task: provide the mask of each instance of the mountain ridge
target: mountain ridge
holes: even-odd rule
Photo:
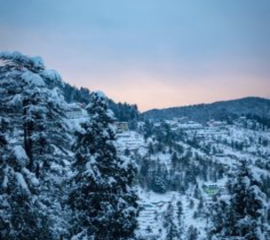
[[[203,122],[213,119],[220,120],[227,120],[228,116],[230,118],[238,117],[242,115],[254,115],[263,118],[270,118],[270,99],[259,97],[250,96],[252,97],[247,97],[238,99],[219,101],[211,103],[206,103],[191,105],[177,107],[173,107],[161,109],[153,109],[142,113],[145,119],[158,120],[169,120],[174,118],[187,117],[194,121]]]
[[[221,100],[213,101],[208,103],[202,102],[203,103],[189,104],[181,106],[175,106],[160,108],[153,108],[142,112],[142,114],[149,112],[149,111],[160,110],[175,109],[179,108],[190,107],[204,105],[210,105],[220,103],[228,102],[232,102],[242,100],[254,99],[261,100],[269,100],[270,102],[270,98],[261,97],[257,96],[245,96],[247,97],[235,98],[236,99]]]

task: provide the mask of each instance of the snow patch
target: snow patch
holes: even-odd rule
[[[104,94],[105,93],[99,90],[95,92],[95,93],[97,97],[102,99],[106,99],[106,95]]]
[[[16,176],[18,183],[21,187],[21,188],[27,192],[28,194],[29,190],[27,184],[25,181],[25,180],[22,174],[18,172],[16,172]]]
[[[30,72],[31,71],[27,71],[21,75],[21,78],[27,82],[28,84],[38,86],[45,86],[45,83],[41,77],[37,74]]]
[[[65,82],[63,82],[61,77],[59,73],[57,71],[50,69],[51,70],[46,70],[42,71],[41,75],[46,78],[52,81],[56,82],[60,82],[63,87],[64,83]]]
[[[16,159],[18,160],[21,165],[25,165],[26,160],[28,159],[24,149],[22,146],[15,146],[13,149]]]

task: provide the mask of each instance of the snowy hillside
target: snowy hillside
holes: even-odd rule
[[[209,209],[218,196],[230,196],[226,185],[229,177],[235,172],[242,160],[247,160],[252,169],[263,183],[265,192],[268,196],[268,206],[270,193],[269,189],[270,171],[270,130],[257,122],[240,116],[231,123],[212,120],[203,125],[184,118],[163,122],[148,122],[139,124],[138,132],[128,131],[119,134],[117,140],[120,150],[126,155],[131,157],[139,166],[138,185],[138,192],[140,199],[141,212],[140,213],[138,234],[156,239],[166,239],[167,229],[164,219],[170,202],[174,210],[173,216],[175,225],[182,229],[182,239],[187,239],[190,234],[197,231],[198,239],[206,239],[210,223]],[[181,202],[182,209],[181,224],[177,223],[177,202]],[[267,216],[267,210],[263,213]]]

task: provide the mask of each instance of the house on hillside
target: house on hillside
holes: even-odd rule
[[[188,121],[187,123],[183,123],[179,124],[179,128],[181,129],[188,130],[198,130],[203,129],[203,125],[199,123],[192,121]]]
[[[215,184],[210,184],[212,185],[203,185],[202,188],[204,191],[208,196],[213,196],[219,193],[221,194],[225,194],[226,192],[226,190],[224,186],[219,186]]]
[[[115,122],[114,124],[116,128],[117,133],[121,133],[125,132],[129,130],[128,123],[126,122]]]
[[[211,127],[221,127],[226,126],[226,122],[222,121],[217,121],[213,119],[211,121],[210,119],[207,123],[208,126]]]

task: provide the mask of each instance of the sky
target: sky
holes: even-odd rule
[[[136,103],[141,111],[156,108],[161,108],[211,102],[251,96],[270,97],[270,0],[264,0],[99,0],[0,0],[0,50],[11,51],[16,50],[31,56],[41,56],[44,60],[47,68],[57,70],[67,82],[78,87],[86,87],[92,90],[101,90],[116,101]]]

